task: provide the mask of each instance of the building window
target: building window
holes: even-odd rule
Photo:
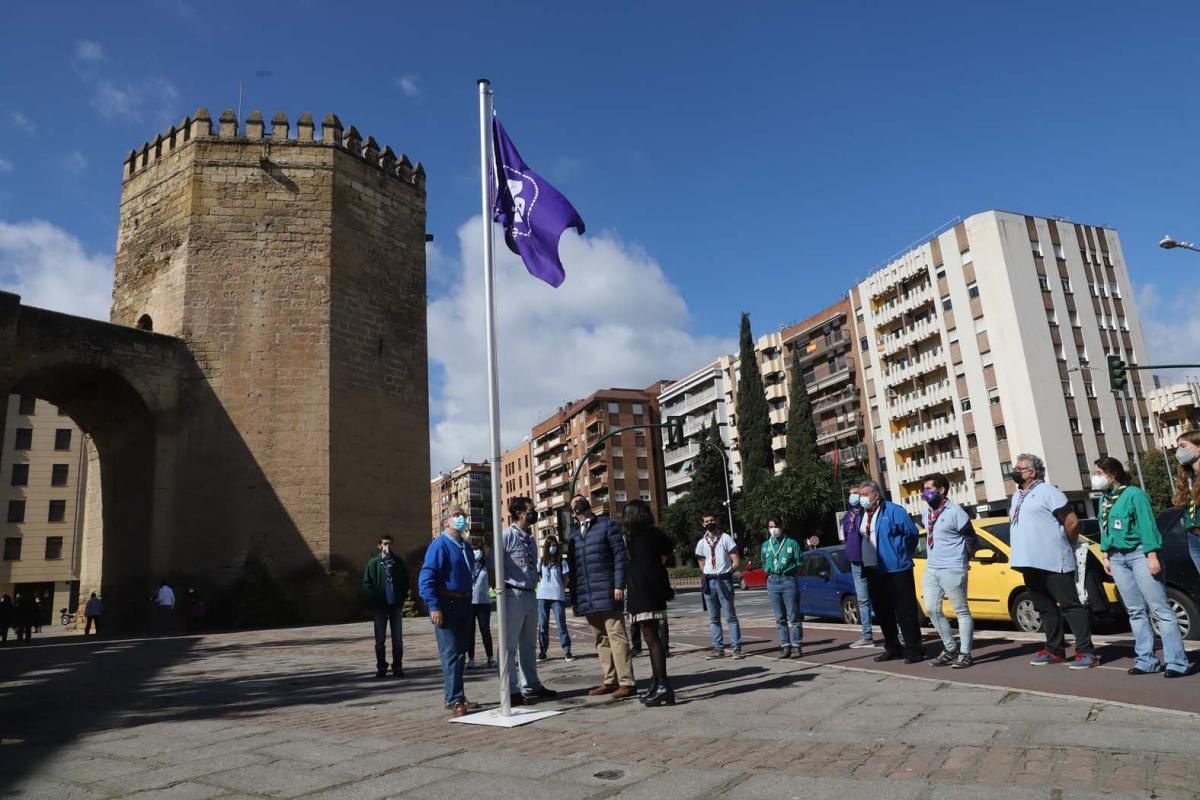
[[[626,502],[627,497],[625,491],[615,491],[615,500],[618,502]]]
[[[636,403],[632,405],[632,411],[633,415],[638,416],[643,415],[644,411],[643,405]]]
[[[1078,418],[1071,417],[1073,418],[1069,418],[1069,426],[1072,434],[1080,434],[1081,432]]]
[[[1040,258],[1043,254],[1041,246],[1040,241],[1034,239],[1031,243],[1031,248],[1033,255]]]
[[[1001,473],[1005,478],[1005,480],[1010,480],[1009,474],[1012,470],[1012,465],[1011,461],[1005,461],[1000,464],[1000,469]]]
[[[1088,285],[1089,291],[1092,297],[1098,297],[1097,286],[1093,283],[1089,282]]]
[[[14,449],[20,451],[30,450],[32,446],[32,436],[33,432],[32,428],[15,428],[15,434]]]
[[[963,266],[972,261],[972,254],[970,248],[968,248],[961,251],[961,258]]]
[[[3,560],[8,561],[17,561],[21,559],[22,539],[19,537],[6,537],[4,541],[4,549]]]
[[[140,330],[149,332],[153,332],[153,322],[151,317],[147,314],[144,314],[138,319],[136,327]]]
[[[1066,362],[1066,360],[1064,347],[1061,343],[1056,346],[1055,351],[1057,360]]]
[[[62,556],[63,542],[63,537],[47,537],[45,545],[45,560],[61,560]]]
[[[70,450],[71,446],[72,431],[69,429],[57,429],[55,433],[55,450],[60,451],[66,451]]]
[[[951,310],[952,306],[951,299],[948,295],[942,298],[942,305],[943,309],[947,311]]]
[[[23,523],[25,520],[25,508],[26,504],[24,500],[10,500],[8,506],[7,521],[10,523]]]
[[[28,486],[29,465],[25,463],[12,464],[11,483],[12,486]]]
[[[1056,244],[1053,246],[1055,258],[1061,260],[1065,260],[1065,254],[1063,246],[1060,244]]]
[[[867,337],[862,337],[860,340],[860,350],[865,353],[869,347],[869,342]]]
[[[979,298],[979,290],[977,284],[973,283],[967,287],[968,294],[970,298]]]
[[[1074,327],[1080,327],[1079,316],[1077,310],[1070,310],[1069,313],[1070,324]]]
[[[1043,275],[1039,275],[1039,286],[1042,291],[1047,292],[1050,290],[1049,284],[1047,276]]]
[[[644,501],[650,501],[651,497],[649,491],[641,491],[639,494],[640,499]]]
[[[966,397],[961,399],[960,403],[962,412],[967,412],[971,411],[971,401],[969,397]]]
[[[1070,381],[1062,381],[1064,397],[1069,398],[1074,397],[1073,391],[1073,387]]]
[[[1084,382],[1085,392],[1085,396],[1089,398],[1096,398],[1096,394],[1094,388],[1094,384],[1090,382]]]
[[[52,469],[51,486],[66,486],[68,482],[69,472],[69,464],[53,464]]]
[[[1072,292],[1070,280],[1068,277],[1062,277],[1060,280],[1062,287],[1063,291],[1068,294],[1071,294]]]
[[[997,441],[1006,441],[1007,439],[1006,426],[1002,425],[995,426],[995,436]]]
[[[1076,453],[1077,461],[1077,465],[1080,472],[1088,472],[1090,471],[1086,455],[1082,453]]]
[[[51,500],[49,503],[47,522],[54,523],[65,521],[66,500]]]
[[[1104,433],[1102,419],[1098,417],[1092,418],[1094,434],[1101,435]]]
[[[29,395],[19,395],[18,413],[22,415],[31,416],[36,413],[36,398]]]
[[[1058,324],[1056,312],[1052,309],[1046,309],[1048,325],[1056,327],[1058,326]]]
[[[607,407],[610,414],[618,414],[620,410],[619,403],[615,402],[610,402]]]

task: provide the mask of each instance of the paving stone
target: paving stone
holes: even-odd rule
[[[336,784],[349,782],[345,776],[325,770],[313,770],[310,764],[281,760],[267,764],[261,764],[218,772],[205,777],[203,782],[229,789],[242,790],[249,788],[256,793],[269,797],[289,798],[327,788]]]
[[[558,781],[545,778],[523,778],[509,777],[499,780],[494,776],[472,772],[461,772],[437,784],[437,796],[441,798],[467,798],[480,797],[489,800],[530,800],[534,798],[553,798],[557,800],[582,800],[598,794],[603,795],[608,794],[602,789]],[[417,788],[397,797],[415,800],[429,800],[430,788]],[[509,757],[511,761],[519,763],[522,759]]]
[[[627,787],[617,794],[612,796],[612,800],[692,800],[711,797],[713,790],[739,777],[739,773],[731,770],[706,770],[689,768],[658,775],[644,780]]]
[[[1195,754],[1200,752],[1200,729],[1184,730],[1168,729],[1134,728],[1122,726],[1106,726],[1093,724],[1071,725],[1051,724],[1040,726],[1031,733],[1031,741],[1041,745],[1073,746],[1135,752]]]
[[[466,769],[470,771],[524,778],[542,778],[578,765],[578,762],[558,759],[550,759],[516,756],[511,754],[481,751],[472,751],[429,761],[424,766],[449,769]]]
[[[554,780],[583,784],[589,786],[604,787],[625,786],[658,775],[660,771],[649,767],[629,766],[613,762],[596,761],[586,763],[554,774]]]
[[[135,792],[163,788],[179,782],[200,778],[224,770],[258,764],[264,764],[269,760],[263,756],[244,752],[226,754],[187,762],[183,764],[165,766],[149,765],[153,768],[138,772],[126,774],[103,780],[93,784],[101,789],[117,792]]]
[[[77,783],[84,784],[147,770],[157,765],[143,761],[131,761],[104,756],[77,753],[59,753],[38,763],[38,774]]]
[[[440,789],[441,783],[460,773],[449,770],[424,767],[409,767],[346,784],[311,795],[306,796],[304,800],[367,800],[382,800],[416,788],[438,783],[437,794],[442,797]],[[434,789],[430,788],[426,794],[427,798]]]
[[[1000,790],[995,787],[981,786],[949,786],[933,784],[929,800],[997,800],[1001,798],[1005,800],[1050,800],[1052,790],[1048,788],[1042,788],[1011,786],[1007,786]]]
[[[7,789],[3,797],[24,800],[103,800],[112,796],[91,787],[85,787],[41,777],[33,777],[16,783]]]
[[[122,796],[126,798],[141,800],[209,800],[209,798],[224,797],[228,793],[226,789],[189,782],[183,782],[171,786]]]
[[[252,750],[274,759],[288,759],[307,763],[311,765],[323,766],[338,763],[353,762],[364,755],[363,751],[348,745],[317,741],[305,738],[279,742],[261,747],[256,747]]]
[[[950,742],[959,745],[982,745],[992,741],[996,734],[1004,730],[1004,725],[999,723],[950,721],[933,721],[921,717],[902,729],[891,734],[891,740],[911,744],[937,744]]]
[[[878,780],[819,778],[773,774],[767,775],[750,775],[746,780],[726,789],[719,797],[729,800],[878,800],[885,797],[889,800],[915,800],[927,790],[926,782],[915,780]]]
[[[324,769],[351,777],[366,777],[399,769],[446,756],[458,749],[439,746],[405,742],[393,742],[390,750],[357,756],[346,761],[327,765]]]

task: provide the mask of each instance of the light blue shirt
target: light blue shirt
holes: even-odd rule
[[[1064,493],[1055,486],[1043,482],[1037,485],[1022,498],[1020,492],[1014,495],[1010,504],[1010,539],[1012,551],[1012,565],[1013,569],[1034,568],[1054,573],[1070,573],[1076,570],[1075,554],[1062,525],[1054,513],[1068,504],[1068,500]]]
[[[944,500],[944,507],[931,528],[929,520],[934,512],[930,509],[926,510],[924,521],[928,543],[927,552],[927,568],[963,571],[967,568],[970,540],[961,534],[963,528],[970,525],[970,519],[964,508],[948,500]]]
[[[472,604],[477,605],[488,605],[492,602],[489,593],[490,586],[487,559],[488,553],[484,550],[483,558],[474,560],[473,571]]]
[[[514,524],[508,527],[503,536],[505,564],[504,578],[505,585],[530,590],[535,589],[538,579],[538,568],[537,545],[531,533],[526,532]]]
[[[558,563],[554,563],[549,566],[543,564],[539,565],[540,579],[536,594],[537,599],[544,600],[565,601],[566,597],[563,576],[570,571],[566,561]],[[556,554],[550,558],[557,558]]]

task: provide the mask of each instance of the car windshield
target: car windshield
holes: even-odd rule
[[[988,533],[1000,540],[1005,545],[1010,546],[1010,522],[1001,522],[982,528]]]
[[[829,555],[840,572],[850,572],[851,570],[850,564],[844,550],[834,550],[829,552]]]

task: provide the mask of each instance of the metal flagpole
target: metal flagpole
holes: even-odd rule
[[[495,560],[500,696],[501,714],[506,717],[511,716],[511,700],[509,688],[507,633],[507,623],[504,599],[505,577],[504,573],[501,484],[499,471],[501,461],[500,440],[499,387],[495,316],[495,291],[494,238],[492,210],[493,183],[490,176],[493,165],[491,154],[492,91],[488,79],[479,79],[481,193],[484,260],[484,285],[488,391],[491,456],[490,464],[493,536],[493,556]]]

